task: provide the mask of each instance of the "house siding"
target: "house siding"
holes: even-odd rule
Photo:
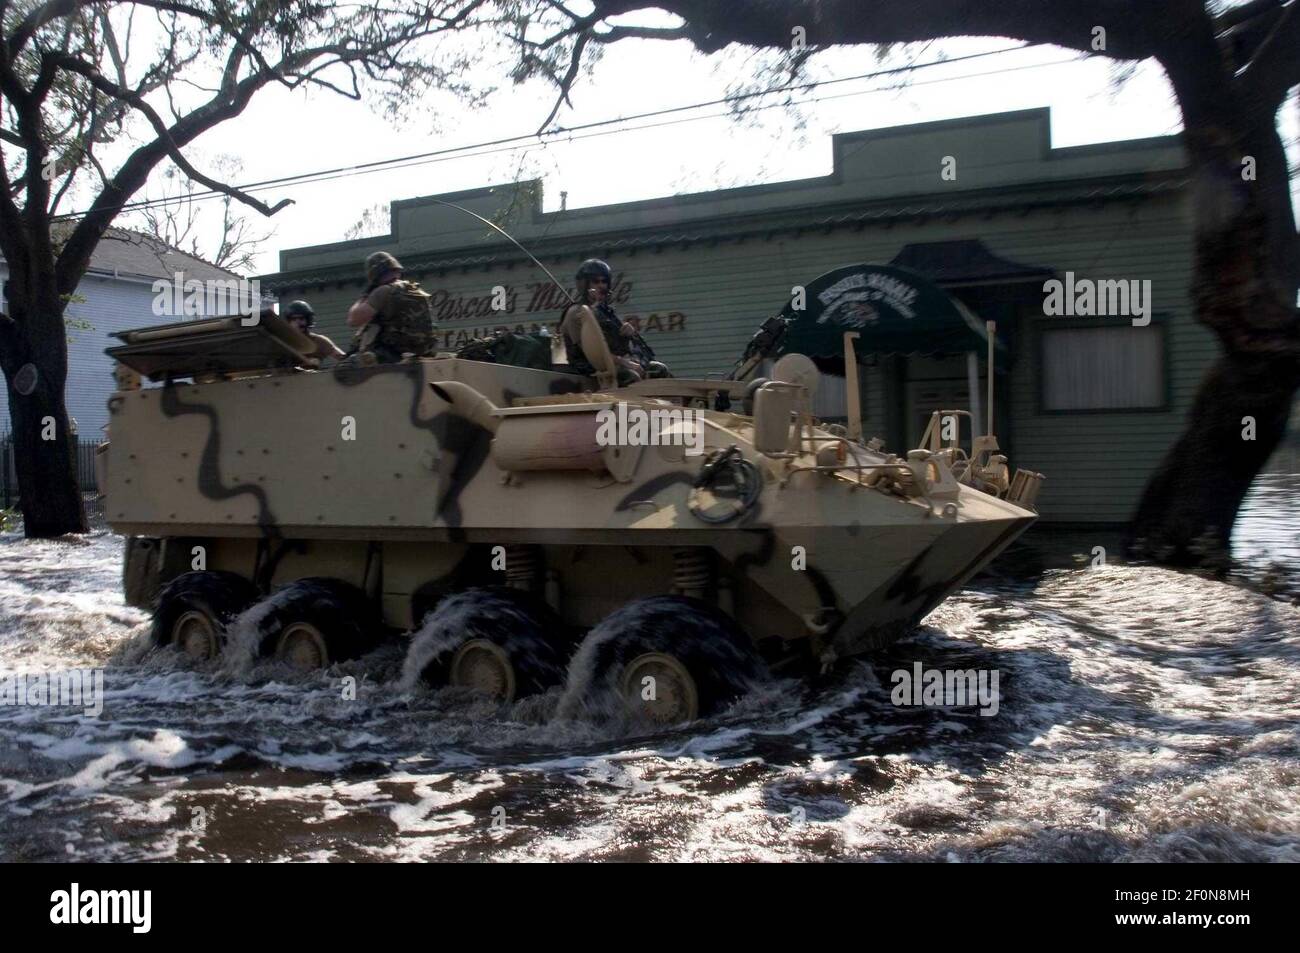
[[[68,372],[65,399],[69,415],[75,419],[80,439],[99,439],[108,420],[107,401],[114,389],[112,361],[103,351],[116,342],[108,336],[113,332],[155,323],[151,308],[154,296],[149,283],[88,275],[77,288],[77,299],[69,302],[64,316],[75,326],[68,328]],[[0,435],[11,429],[7,393],[0,389]],[[80,330],[74,325],[84,323],[90,327]],[[0,266],[0,276],[8,273]]]
[[[168,246],[156,237],[112,226],[95,247],[88,270],[64,312],[68,322],[68,371],[64,397],[69,415],[75,420],[81,440],[99,439],[108,420],[107,401],[113,390],[113,361],[103,352],[119,342],[109,336],[115,332],[184,318],[156,316],[153,309],[155,280],[167,280],[169,288],[178,273],[183,281],[194,280],[206,282],[239,280],[239,276],[202,259]],[[0,438],[11,430],[6,388],[0,388]],[[0,257],[0,283],[9,277],[6,262]]]

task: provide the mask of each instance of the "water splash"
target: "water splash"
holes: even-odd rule
[[[529,663],[528,676],[542,685],[558,683],[563,675],[563,653],[542,651],[548,642],[563,638],[554,621],[543,617],[542,607],[529,605],[526,597],[507,589],[481,588],[446,596],[425,618],[412,637],[401,680],[402,688],[410,692],[425,681],[441,682],[445,674],[435,671],[449,662],[455,650],[473,638],[490,638],[503,647],[518,664]]]
[[[255,666],[236,679],[211,667],[178,668],[164,653],[139,653],[147,618],[120,600],[120,540],[102,533],[81,546],[0,537],[0,672],[105,667],[105,711],[97,720],[66,709],[0,706],[0,857],[37,860],[251,859],[603,859],[1300,860],[1300,607],[1240,587],[1147,566],[1063,570],[964,590],[933,613],[914,636],[877,655],[845,665],[825,684],[770,682],[716,715],[681,729],[637,737],[584,719],[552,720],[562,690],[502,706],[460,690],[407,691],[405,645],[390,645],[329,671],[288,680],[270,666]],[[999,714],[893,706],[890,673],[919,661],[927,668],[996,668],[1002,675]],[[564,693],[592,677],[580,651]],[[356,678],[355,701],[340,691],[345,676]],[[266,830],[284,831],[284,839],[268,849]]]

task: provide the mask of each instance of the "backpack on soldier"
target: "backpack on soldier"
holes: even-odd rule
[[[422,290],[417,282],[401,280],[392,283],[392,297],[375,320],[379,327],[372,349],[382,354],[386,351],[388,360],[399,360],[404,352],[425,355],[433,352],[435,343],[430,295]]]

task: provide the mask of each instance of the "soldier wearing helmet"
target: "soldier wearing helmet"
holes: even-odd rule
[[[562,316],[560,326],[565,342],[570,368],[577,373],[594,376],[595,369],[581,348],[581,324],[585,312],[593,313],[618,368],[618,383],[625,385],[649,376],[667,376],[667,367],[654,360],[654,352],[646,345],[633,325],[620,319],[608,301],[613,275],[608,264],[598,259],[589,259],[581,264],[576,273],[578,301],[566,308]]]
[[[363,355],[372,354],[375,361],[385,363],[399,362],[407,355],[421,356],[432,352],[434,343],[434,329],[428,295],[416,283],[403,279],[403,265],[388,252],[378,251],[367,257],[365,264],[368,285],[366,291],[349,310],[346,323],[357,331],[357,342],[353,352]]]
[[[294,328],[312,340],[316,348],[307,355],[319,361],[327,359],[338,359],[344,357],[344,352],[327,336],[317,333],[313,330],[314,320],[314,311],[308,302],[301,300],[295,300],[286,306],[282,316]]]

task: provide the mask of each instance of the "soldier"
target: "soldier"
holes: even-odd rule
[[[307,355],[317,360],[336,359],[344,357],[344,352],[328,337],[313,331],[314,319],[314,311],[306,301],[296,300],[286,306],[283,317],[294,328],[311,339],[316,346],[314,351]]]
[[[581,264],[576,274],[578,302],[567,307],[562,315],[560,326],[565,342],[570,367],[576,374],[595,375],[595,369],[580,347],[582,312],[588,309],[594,314],[618,369],[618,383],[625,384],[651,376],[669,376],[666,367],[654,359],[654,354],[631,323],[620,320],[608,300],[612,277],[611,269],[603,260],[589,259]]]
[[[379,251],[368,256],[365,263],[368,286],[366,291],[350,309],[347,316],[347,324],[357,331],[358,339],[353,352],[361,355],[370,354],[380,363],[400,362],[405,354],[424,355],[432,352],[434,344],[434,329],[428,295],[415,283],[402,279],[403,267],[390,253]]]

